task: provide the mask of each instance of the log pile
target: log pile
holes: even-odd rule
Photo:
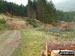
[[[46,56],[51,56],[51,51],[54,50],[71,50],[75,51],[75,42],[47,42],[46,45]]]
[[[52,28],[54,26],[51,24],[46,24],[45,23],[44,28]]]
[[[6,20],[6,24],[10,25],[10,29],[13,30],[17,30],[24,29],[26,26],[26,22],[24,21],[20,21],[16,20],[18,21],[10,20]]]
[[[22,29],[20,25],[18,24],[14,24],[11,26],[11,30],[21,30]]]
[[[69,23],[62,21],[59,22],[60,27],[59,28],[60,30],[64,30],[69,27]]]

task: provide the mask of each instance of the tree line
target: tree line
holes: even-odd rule
[[[3,0],[0,0],[0,13],[5,13],[5,15],[8,11],[11,15],[20,16],[27,16],[26,13],[26,7],[23,5],[18,5],[12,2],[8,2]]]
[[[53,24],[54,25],[59,21],[71,21],[75,19],[74,16],[75,18],[75,12],[65,12],[57,10],[56,9],[54,5],[51,0],[50,1],[44,0],[28,0],[28,4],[25,6],[21,4],[22,5],[18,5],[12,2],[8,2],[3,0],[0,0],[0,13],[4,13],[8,12],[12,15],[19,16],[23,16],[27,17],[31,19],[35,19],[39,20],[44,23],[49,24]]]
[[[51,24],[55,24],[56,23],[58,19],[57,20],[56,9],[53,4],[52,1],[42,0],[35,0],[31,1],[33,0],[28,0],[27,11],[28,9],[28,16],[29,18],[33,18],[34,20],[34,18],[48,24],[48,23]]]
[[[1,0],[0,1],[0,13],[4,13],[8,12],[13,15],[20,16],[24,16],[28,17],[32,19],[36,19],[41,21],[45,23],[51,23],[52,24],[57,22],[56,10],[52,2],[53,1],[49,1],[49,2],[46,0],[28,0],[28,2],[27,6],[19,5],[18,5],[14,3]]]
[[[70,22],[75,21],[75,11],[70,12],[66,12],[57,10],[57,14],[58,18],[59,21],[63,21]]]

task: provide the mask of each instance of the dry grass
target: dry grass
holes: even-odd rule
[[[16,50],[13,55],[14,56],[41,56],[41,51],[44,50],[45,50],[46,42],[49,41],[75,41],[75,36],[74,38],[75,35],[74,34],[75,32],[65,32],[60,34],[64,34],[63,35],[65,34],[69,36],[63,36],[61,37],[56,34],[44,32],[33,30],[35,29],[25,29],[27,30],[23,30],[21,31],[22,35],[22,39],[20,45]]]

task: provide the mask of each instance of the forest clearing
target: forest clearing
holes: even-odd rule
[[[67,22],[60,21],[59,23],[59,27],[54,27],[53,25],[49,24],[43,24],[37,20],[34,20],[37,22],[34,22],[34,21],[29,19],[27,21],[26,19],[24,24],[22,22],[24,22],[24,20],[20,19],[22,20],[14,20],[14,17],[12,21],[10,19],[12,18],[8,19],[7,24],[10,25],[10,28],[9,26],[8,31],[4,30],[0,35],[0,53],[1,55],[0,56],[28,56],[26,55],[31,56],[41,56],[43,51],[47,52],[46,51],[46,42],[49,41],[56,42],[54,41],[59,42],[70,41],[68,42],[72,41],[71,42],[75,41],[74,33],[75,35],[74,26],[74,22],[69,24],[72,24],[70,26],[66,26],[68,25]],[[38,24],[42,26],[40,27],[36,27],[38,28],[31,27],[36,25]],[[33,24],[31,25],[26,22],[33,22],[36,24],[34,25]],[[21,23],[19,23],[20,26],[18,27],[16,26],[17,22],[21,22]],[[20,24],[26,25],[24,27],[19,29],[19,27],[20,27],[22,26]],[[12,25],[13,29],[11,29],[11,27]],[[15,24],[14,21],[17,21]],[[14,22],[14,27],[13,25]],[[15,28],[16,27],[18,28]],[[61,28],[63,29],[60,29]],[[68,28],[70,29],[67,29]]]
[[[13,0],[7,1],[9,0],[0,0],[0,56],[75,56],[75,10],[73,11],[71,7],[72,7],[71,5],[68,10],[68,4],[72,5],[71,4],[70,1],[70,0],[59,0],[61,1],[57,0],[22,0],[24,1],[15,0],[11,1]],[[71,0],[72,2],[72,3],[75,2],[75,1]],[[55,3],[57,4],[59,5],[55,5]],[[65,6],[67,6],[67,8],[66,10],[66,7]],[[66,3],[68,3],[67,5],[66,5]],[[61,3],[63,2],[64,4]],[[60,5],[62,4],[63,6]],[[26,2],[26,6],[25,4]],[[23,3],[20,3],[21,2]],[[17,4],[18,3],[20,4]],[[73,4],[74,5],[75,3]]]
[[[56,41],[56,42],[71,41],[71,42],[75,41],[75,36],[74,38],[75,31],[71,30],[69,30],[69,29],[65,31],[60,31],[59,29],[61,28],[59,27],[60,28],[56,27],[53,26],[49,24],[45,25],[47,24],[44,25],[40,27],[34,28],[33,27],[29,25],[28,27],[28,24],[25,28],[24,30],[24,28],[19,30],[17,29],[12,29],[14,30],[10,29],[9,31],[4,31],[4,32],[0,34],[0,50],[1,56],[3,55],[4,56],[40,56],[43,54],[41,54],[43,50],[44,52],[46,49],[46,42],[49,41],[53,41],[51,42]],[[20,34],[20,39],[19,37]],[[5,49],[2,49],[3,48]]]

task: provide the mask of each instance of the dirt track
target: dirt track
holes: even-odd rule
[[[12,54],[15,50],[19,44],[21,37],[20,32],[16,30],[17,31],[15,31],[8,36],[7,39],[0,44],[0,56],[11,56]],[[1,37],[7,34],[4,33],[2,36],[0,36]]]
[[[4,32],[1,36],[0,34],[0,38],[5,38],[3,37],[9,33],[9,31]]]

